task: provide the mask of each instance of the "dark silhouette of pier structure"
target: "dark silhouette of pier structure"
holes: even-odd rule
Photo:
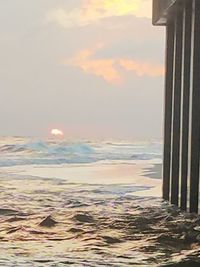
[[[166,52],[165,97],[164,141],[163,178],[163,198],[170,201],[174,205],[180,206],[182,210],[186,210],[197,213],[199,202],[199,177],[200,145],[200,0],[153,0],[153,25],[166,26]]]

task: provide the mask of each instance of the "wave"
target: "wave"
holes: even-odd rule
[[[49,154],[56,153],[62,154],[69,153],[91,153],[95,151],[88,145],[79,143],[70,144],[49,142],[39,141],[32,142],[32,141],[27,143],[21,144],[14,144],[4,145],[0,147],[0,152],[30,152],[49,153]]]
[[[0,147],[0,167],[6,166],[23,165],[38,165],[38,164],[42,165],[74,163],[90,163],[104,160],[117,161],[130,160],[128,161],[141,160],[145,160],[160,159],[162,156],[162,147],[160,143],[116,143],[112,142],[108,143],[98,142],[75,142],[44,140],[33,140],[25,141],[25,140],[20,142],[3,144]]]

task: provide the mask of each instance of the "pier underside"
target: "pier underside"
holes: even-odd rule
[[[189,209],[190,212],[198,212],[199,198],[199,188],[200,128],[200,0],[153,0],[153,25],[166,25],[166,64],[165,87],[165,109],[164,132],[163,192],[163,198],[180,207],[184,210]]]

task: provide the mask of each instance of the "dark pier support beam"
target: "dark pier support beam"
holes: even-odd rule
[[[172,102],[173,82],[174,50],[174,22],[172,22],[167,25],[166,30],[166,65],[165,70],[166,68],[165,81],[165,105],[164,132],[164,142],[163,163],[164,161],[163,168],[163,197],[165,200],[169,200],[170,188],[170,180],[171,158],[171,141],[172,111]]]
[[[181,178],[181,198],[180,205],[182,210],[187,210],[188,182],[188,147],[189,125],[189,115],[190,83],[191,61],[191,35],[192,13],[192,0],[185,0],[183,10],[183,61],[182,76],[183,74],[182,81],[182,94],[181,99],[182,97],[181,106],[181,151],[180,149],[181,157],[181,164],[180,168]]]
[[[172,204],[179,206],[184,210],[187,210],[189,200],[189,208],[190,212],[198,213],[199,204],[200,146],[200,0],[153,0],[153,25],[165,25],[167,29],[166,54],[165,102],[164,144],[163,185],[163,199],[170,200]]]
[[[182,75],[182,49],[183,45],[182,41],[183,37],[183,12],[182,5],[176,6],[175,13],[176,11],[175,22],[175,27],[174,58],[174,69],[173,78],[174,82],[173,87],[173,98],[172,121],[172,139],[171,158],[172,162],[171,169],[171,203],[178,206],[179,204],[179,177],[180,155],[180,126],[181,104],[181,97]]]
[[[190,164],[189,174],[190,178],[190,212],[198,213],[199,195],[199,175],[200,143],[200,0],[193,0],[192,27],[192,50],[191,85],[192,90],[191,95],[191,116],[190,120],[191,122],[190,131],[191,131],[189,140],[190,144],[190,156],[189,160]]]

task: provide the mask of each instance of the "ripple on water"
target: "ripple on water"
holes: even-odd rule
[[[154,206],[149,207],[145,204],[144,207],[138,206],[136,197],[129,201],[130,208],[128,213],[118,210],[120,203],[116,202],[115,207],[105,212],[104,207],[88,207],[87,211],[67,209],[63,211],[62,209],[54,210],[53,216],[48,214],[46,217],[39,215],[28,215],[21,217],[15,214],[12,209],[4,209],[1,215],[1,222],[0,237],[3,251],[10,255],[10,261],[6,260],[1,257],[0,265],[10,266],[17,254],[17,266],[24,266],[27,261],[27,254],[32,260],[32,266],[39,266],[39,264],[58,264],[54,266],[62,266],[63,262],[67,262],[75,266],[84,261],[85,266],[128,266],[136,263],[141,266],[200,266],[200,238],[199,217],[195,215],[184,215],[179,210],[160,202],[155,203]],[[59,260],[59,255],[68,255],[70,252],[74,260]],[[41,254],[41,259],[37,259],[38,253]],[[47,231],[41,228],[50,228]],[[177,261],[178,255],[182,257]],[[81,259],[77,259],[77,253]],[[148,199],[144,199],[145,203]],[[90,258],[88,261],[88,254]]]
[[[0,203],[4,203],[0,210],[0,240],[1,244],[0,259],[0,266],[65,266],[69,265],[76,266],[149,266],[200,266],[200,218],[196,215],[184,214],[180,211],[155,197],[141,197],[135,196],[130,191],[135,192],[136,187],[120,184],[113,187],[109,185],[98,185],[57,183],[53,180],[37,178],[22,182],[14,180],[2,180],[2,187],[6,188],[0,196]]]

